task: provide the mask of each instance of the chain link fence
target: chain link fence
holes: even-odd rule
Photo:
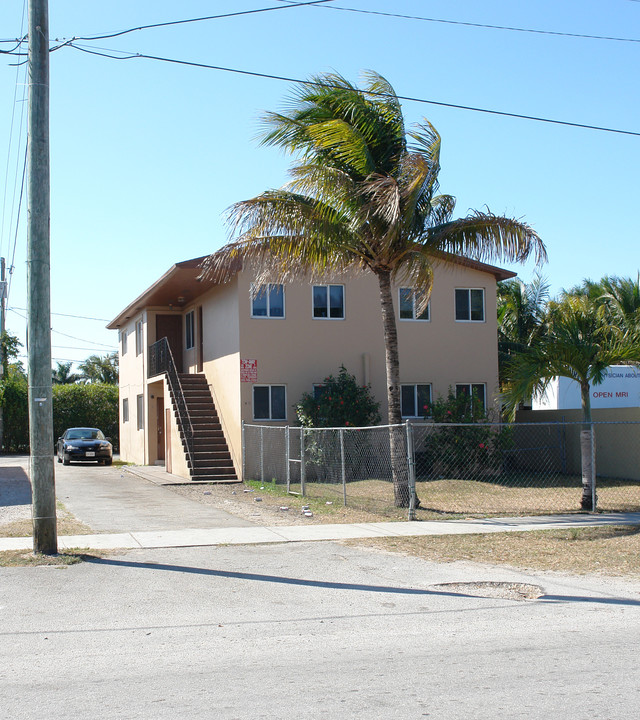
[[[432,519],[441,517],[567,513],[579,510],[582,493],[580,438],[583,423],[445,424],[409,422],[399,426],[317,429],[247,425],[243,429],[243,479],[277,483],[285,491],[344,505],[394,519],[403,518]],[[594,423],[597,510],[604,511],[640,511],[640,422],[612,423]]]

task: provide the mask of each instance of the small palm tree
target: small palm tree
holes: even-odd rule
[[[80,375],[71,372],[71,368],[73,363],[69,361],[70,362],[57,362],[56,368],[52,369],[52,384],[73,384],[77,382],[81,379]]]
[[[107,356],[92,355],[79,365],[79,369],[81,372],[80,378],[87,383],[114,384],[118,383],[119,372],[118,367],[118,353],[114,352],[106,355]]]
[[[516,278],[498,283],[497,292],[498,318],[498,347],[501,385],[504,381],[504,366],[518,353],[525,352],[536,340],[544,330],[544,320],[549,298],[549,284],[541,275],[535,274],[531,283],[525,283]]]
[[[640,338],[638,334],[612,325],[608,320],[606,306],[585,296],[567,296],[560,301],[550,303],[545,323],[545,331],[527,351],[515,356],[506,368],[507,384],[503,394],[507,411],[513,417],[520,401],[532,397],[539,397],[547,388],[552,379],[559,376],[570,378],[579,384],[581,393],[583,432],[581,436],[582,476],[583,493],[581,503],[582,509],[593,510],[592,435],[592,421],[590,395],[591,385],[597,385],[603,382],[608,366],[618,364],[640,364]]]
[[[484,212],[472,212],[463,219],[453,219],[455,198],[438,193],[438,175],[440,168],[440,135],[426,119],[406,131],[400,102],[390,84],[376,72],[366,72],[363,91],[336,74],[322,75],[295,87],[289,112],[265,114],[263,144],[279,146],[300,160],[290,171],[292,179],[286,186],[235,204],[230,210],[230,222],[239,237],[205,262],[203,275],[222,277],[229,261],[240,256],[255,261],[262,271],[256,282],[319,277],[356,270],[374,273],[379,285],[386,357],[388,424],[401,424],[398,341],[392,296],[392,282],[400,279],[417,289],[418,313],[426,307],[431,289],[434,264],[458,256],[484,260],[523,261],[533,253],[540,260],[546,257],[543,244],[534,230],[522,222]],[[391,458],[396,505],[406,507],[410,500],[400,437],[391,432]]]

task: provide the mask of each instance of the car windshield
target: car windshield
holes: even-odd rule
[[[66,438],[70,440],[77,439],[81,439],[88,440],[92,439],[103,440],[105,439],[102,431],[96,429],[86,428],[80,428],[68,431]]]

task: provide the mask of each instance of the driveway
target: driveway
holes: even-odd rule
[[[56,496],[77,519],[88,525],[97,533],[127,532],[197,528],[203,529],[253,526],[251,522],[209,505],[199,503],[116,467],[99,466],[92,464],[73,464],[66,466],[58,463],[52,458],[55,468]],[[1,456],[0,461],[0,490],[8,496],[10,484],[12,497],[17,493],[23,502],[30,503],[27,475],[29,463],[29,456]],[[13,499],[6,507],[10,507],[14,520],[18,507],[22,507],[23,517],[29,517],[31,512],[29,504],[20,506],[18,500]]]

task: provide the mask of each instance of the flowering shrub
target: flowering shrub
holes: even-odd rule
[[[348,373],[344,366],[341,366],[337,376],[331,375],[325,378],[321,386],[316,388],[315,393],[304,393],[295,408],[299,422],[304,427],[364,427],[380,423],[379,403],[375,401],[369,386],[358,385],[354,376]]]
[[[502,471],[506,451],[512,444],[510,430],[497,425],[492,425],[481,401],[476,396],[460,395],[456,397],[451,387],[446,398],[439,397],[425,412],[426,416],[433,420],[435,427],[428,437],[424,452],[420,453],[418,471],[422,476],[473,479],[481,479],[498,474]]]

